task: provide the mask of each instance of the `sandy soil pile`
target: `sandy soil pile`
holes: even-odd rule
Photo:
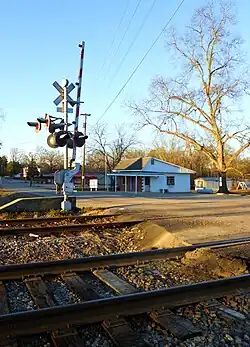
[[[239,259],[229,258],[223,257],[208,249],[198,249],[191,252],[187,252],[182,259],[182,263],[187,266],[188,271],[195,271],[200,270],[204,272],[211,273],[211,275],[221,277],[225,277],[238,276],[244,274],[247,270],[247,266],[245,262]]]

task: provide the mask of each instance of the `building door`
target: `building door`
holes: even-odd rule
[[[137,181],[138,179],[137,184],[137,192],[142,192],[142,177],[137,177]]]
[[[150,177],[145,177],[145,192],[150,192]]]
[[[130,177],[130,184],[131,182],[130,187],[130,191],[133,192],[135,191],[135,177]]]

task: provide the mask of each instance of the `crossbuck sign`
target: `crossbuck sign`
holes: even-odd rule
[[[53,101],[56,106],[58,106],[64,99],[64,90],[63,88],[56,80],[53,84],[53,85],[57,90],[60,94],[57,98]],[[69,96],[69,94],[75,87],[73,83],[71,83],[67,88],[67,100],[72,107],[75,105],[75,101]],[[57,110],[59,112],[64,112],[64,106],[62,107],[58,107]],[[73,111],[72,109],[68,109],[68,113],[73,113]]]

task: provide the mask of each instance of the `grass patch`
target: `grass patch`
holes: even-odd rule
[[[250,190],[249,189],[247,190],[230,190],[230,193],[242,195],[242,194],[246,195],[250,195]]]
[[[5,197],[10,195],[14,193],[12,192],[4,189],[0,189],[0,197]]]
[[[70,216],[75,215],[75,213],[68,212],[66,211],[55,210],[51,210],[47,212],[22,212],[4,213],[0,214],[0,219],[15,219],[34,218],[46,218],[51,217]]]
[[[16,219],[35,218],[39,218],[58,217],[70,216],[79,215],[83,215],[96,214],[96,215],[100,214],[100,215],[104,213],[105,209],[99,208],[101,209],[91,208],[81,208],[83,209],[78,209],[74,212],[70,212],[61,210],[55,210],[53,209],[47,212],[22,212],[4,213],[0,214],[0,219]]]

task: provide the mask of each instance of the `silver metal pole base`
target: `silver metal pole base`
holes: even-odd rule
[[[64,211],[71,211],[72,209],[72,205],[70,201],[69,202],[68,197],[65,193],[64,198],[64,199],[61,204],[61,209]]]

